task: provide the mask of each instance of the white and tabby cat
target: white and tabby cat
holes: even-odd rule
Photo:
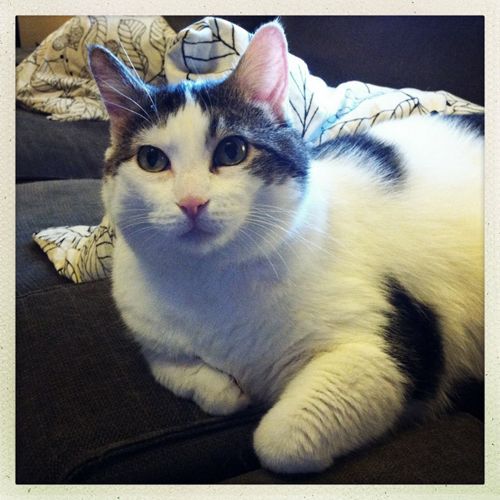
[[[410,407],[418,407],[423,415],[432,415],[446,408],[455,383],[483,376],[483,261],[482,186],[483,138],[479,119],[427,116],[387,122],[372,128],[368,134],[341,138],[311,149],[287,122],[285,109],[288,82],[287,45],[281,27],[274,22],[258,29],[235,71],[224,81],[155,87],[143,85],[121,62],[100,46],[89,50],[91,68],[110,115],[112,143],[107,152],[103,198],[117,233],[113,270],[113,291],[120,313],[142,347],[155,379],[180,397],[191,398],[209,414],[231,414],[255,402],[269,405],[254,435],[255,450],[263,465],[278,472],[321,471],[337,457],[383,435],[397,424]]]

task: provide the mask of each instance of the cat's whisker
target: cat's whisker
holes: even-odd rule
[[[154,228],[149,227],[149,228],[142,230],[143,231],[139,230],[135,233],[135,236],[140,236],[141,238],[140,245],[144,247],[148,247],[149,243],[158,236],[158,234],[154,229]]]
[[[151,211],[149,210],[143,210],[139,211],[135,209],[126,209],[120,211],[120,216],[122,216],[126,215],[127,219],[138,217],[144,217],[149,216],[149,215]]]
[[[153,126],[153,122],[147,117],[142,114],[132,110],[129,108],[120,105],[112,101],[107,100],[103,98],[102,100],[106,103],[118,108],[123,109],[138,116],[139,116],[147,121]]]
[[[119,223],[118,222],[118,227],[123,228],[129,226],[131,226],[137,224],[150,224],[150,220],[149,216],[143,215],[135,217],[133,216],[128,218]]]
[[[157,107],[155,102],[154,102],[152,97],[147,86],[143,81],[143,80],[139,75],[126,50],[120,38],[118,38],[121,47],[129,62],[131,68],[134,72],[136,76],[138,81],[137,83],[143,88],[150,100],[153,108],[155,111],[158,121],[160,120]],[[144,79],[146,76],[144,74]]]
[[[271,210],[280,212],[289,213],[296,215],[299,211],[296,209],[290,209],[283,207],[273,205],[263,204],[259,204],[261,203],[254,205],[254,208],[258,209],[262,208],[267,210]]]
[[[139,231],[140,230],[145,230],[149,229],[149,225],[145,223],[134,223],[132,224],[124,225],[119,227],[120,231],[125,231],[129,234],[135,233]]]
[[[253,219],[250,217],[246,217],[249,224],[260,228],[264,230],[268,234],[276,237],[276,241],[285,246],[297,256],[298,254],[296,248],[289,242],[287,238],[283,238],[283,235],[280,235],[274,232],[269,232],[270,227],[267,225],[261,224],[261,220]]]
[[[126,234],[132,236],[137,236],[137,235],[150,232],[152,228],[148,226],[143,227],[139,227],[139,225],[134,225],[136,226],[130,226],[126,228],[125,227]]]
[[[122,223],[124,223],[142,221],[146,222],[150,220],[150,215],[148,214],[138,214],[136,215],[129,215],[124,218],[121,219]]]
[[[300,216],[298,211],[275,207],[266,208],[262,209],[262,205],[256,205],[251,209],[251,213],[255,215],[259,215],[267,217],[271,219],[276,217],[276,215],[281,215],[292,216],[293,220],[294,219],[299,216],[302,223],[307,227],[321,234],[328,234],[326,231],[316,226],[316,220],[312,214],[300,214]]]
[[[302,241],[306,246],[313,247],[333,257],[333,254],[327,250],[313,242],[309,240],[297,232],[284,227],[278,224],[274,220],[267,218],[258,218],[254,215],[252,216],[254,221],[257,221],[269,227],[281,230],[284,234],[288,235],[292,235],[296,237]],[[248,216],[246,220],[251,220]]]
[[[258,215],[262,215],[271,218],[274,216],[270,212],[280,213],[287,215],[291,215],[295,217],[299,215],[297,210],[284,209],[279,207],[261,205],[257,205],[252,208],[251,213]],[[308,223],[307,227],[319,233],[324,234],[329,234],[322,229],[321,229],[314,225],[315,220],[314,220],[312,215],[309,214],[305,215],[301,215],[301,220]],[[260,208],[262,207],[267,207],[262,210]]]
[[[302,227],[307,228],[319,233],[328,240],[337,243],[339,242],[328,233],[323,230],[318,228],[310,222],[308,222],[308,218],[304,218]],[[270,222],[282,222],[277,219],[272,215],[268,213],[264,213],[256,211],[251,211],[252,215],[258,218],[264,218],[264,220],[268,220]],[[294,229],[293,232],[296,233],[298,229]],[[299,237],[303,237],[301,235],[297,234]]]
[[[240,228],[240,233],[244,236],[245,236],[252,241],[256,248],[260,249],[261,248],[257,241],[244,230],[244,229]],[[262,254],[266,259],[270,265],[278,280],[280,278],[278,272],[276,268],[266,253],[262,253]]]
[[[281,261],[286,268],[287,270],[287,275],[290,275],[290,270],[288,265],[284,258],[281,254],[277,248],[275,248],[274,251]],[[246,229],[259,236],[262,237],[262,234],[257,231],[253,230],[251,227],[247,226]],[[276,236],[276,241],[275,239],[274,243],[279,242],[277,243],[281,242],[279,237],[273,233],[269,233],[266,235],[270,237],[272,236]],[[274,242],[268,238],[264,238],[264,242],[269,242],[269,240],[272,244]]]
[[[118,94],[122,96],[127,99],[133,103],[139,108],[151,119],[151,118],[147,110],[144,109],[137,101],[133,99],[129,96],[120,91],[106,81],[100,80],[103,83],[108,87],[110,88]]]

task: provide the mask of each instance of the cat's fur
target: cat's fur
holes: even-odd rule
[[[414,402],[427,416],[445,409],[455,383],[470,377],[481,378],[483,370],[483,263],[482,184],[483,138],[475,122],[436,116],[412,118],[375,125],[367,135],[339,139],[310,150],[285,120],[288,75],[286,42],[279,24],[266,25],[256,33],[234,73],[225,82],[184,84],[162,88],[146,87],[113,56],[98,46],[90,50],[91,67],[111,117],[112,143],[107,153],[103,197],[117,232],[113,269],[113,293],[123,318],[141,345],[155,379],[179,396],[191,398],[210,414],[230,414],[252,403],[266,403],[270,408],[255,431],[254,446],[264,466],[283,472],[321,471],[336,458],[388,432]],[[249,157],[241,165],[217,167],[212,164],[212,154],[220,139],[230,135],[244,136],[250,145]],[[167,153],[173,168],[156,174],[140,169],[135,156],[140,145],[154,145]],[[186,198],[209,202],[196,220],[200,229],[186,235],[193,224],[178,205]]]

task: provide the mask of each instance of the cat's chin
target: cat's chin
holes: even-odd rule
[[[178,251],[196,258],[205,258],[210,256],[212,265],[222,264],[226,265],[229,263],[236,264],[255,259],[258,255],[254,255],[254,252],[250,252],[248,247],[242,246],[242,242],[238,236],[238,230],[234,233],[231,231],[210,231],[199,227],[195,227],[187,231],[176,237],[174,245]]]
[[[220,231],[212,231],[196,226],[176,236],[174,241],[171,241],[178,251],[195,256],[203,257],[214,252],[220,251],[221,247],[224,247],[227,242],[226,236]]]
[[[198,227],[194,227],[179,236],[179,240],[184,243],[195,245],[202,245],[209,242],[214,240],[217,236],[214,232],[210,232],[205,230]]]

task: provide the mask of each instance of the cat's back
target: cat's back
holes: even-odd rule
[[[328,185],[333,210],[361,211],[357,218],[374,217],[381,224],[383,215],[388,230],[398,221],[431,228],[444,223],[449,226],[455,223],[482,225],[484,141],[484,115],[447,116],[438,115],[434,116],[420,116],[388,121],[374,126],[367,133],[341,137],[323,144],[313,151],[314,162],[311,171],[312,185]],[[345,220],[353,219],[345,213]]]
[[[446,317],[453,318],[463,325],[469,318],[482,317],[483,281],[483,156],[484,140],[481,116],[469,117],[428,116],[389,121],[373,127],[368,133],[334,140],[317,148],[311,170],[312,188],[325,190],[329,205],[331,231],[342,244],[336,245],[336,269],[339,274],[369,274],[374,282],[393,277],[418,300],[430,305]]]
[[[482,175],[484,140],[484,115],[447,115],[421,116],[386,122],[374,127],[371,132],[371,136],[394,149],[399,160],[403,174],[402,180],[406,180],[410,188],[419,182],[430,182],[448,189],[473,182],[475,187],[482,182]]]
[[[482,173],[484,138],[484,114],[472,115],[436,115],[416,116],[398,120],[391,120],[376,124],[365,133],[342,136],[322,144],[313,150],[313,157],[320,161],[329,161],[336,160],[334,164],[340,168],[346,161],[359,167],[357,174],[359,178],[365,177],[371,184],[383,186],[385,191],[409,191],[423,182],[431,182],[446,189],[454,186],[467,185],[469,180],[479,185],[482,181]]]

